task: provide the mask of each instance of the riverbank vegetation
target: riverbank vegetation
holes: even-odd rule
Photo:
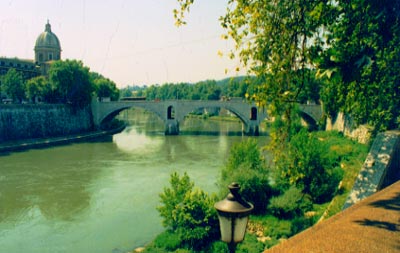
[[[160,204],[158,210],[163,220],[163,224],[166,230],[147,246],[144,252],[227,252],[226,245],[219,241],[219,227],[216,211],[213,206],[216,201],[225,197],[227,193],[227,185],[232,182],[238,182],[241,186],[241,194],[248,201],[254,204],[255,209],[249,223],[248,234],[244,242],[238,246],[237,252],[260,252],[301,231],[321,220],[326,218],[340,211],[347,195],[351,189],[362,163],[366,157],[368,146],[353,142],[336,132],[308,132],[302,129],[294,137],[295,141],[291,144],[288,155],[293,157],[291,161],[297,161],[296,165],[300,165],[299,169],[293,170],[292,164],[288,164],[277,166],[273,160],[263,155],[263,148],[258,146],[256,139],[250,139],[234,145],[217,182],[219,189],[219,193],[208,193],[196,187],[187,174],[180,175],[173,173],[170,179],[170,186],[165,188],[160,195]]]
[[[338,112],[344,112],[351,116],[357,124],[370,124],[373,133],[400,127],[400,79],[397,74],[400,70],[400,55],[399,51],[400,37],[400,3],[391,1],[376,1],[356,0],[351,2],[322,0],[318,1],[299,0],[261,1],[245,1],[229,0],[225,15],[220,18],[221,26],[227,30],[224,38],[233,40],[236,46],[232,52],[227,52],[230,58],[238,57],[243,65],[237,67],[247,68],[252,81],[245,90],[245,98],[263,107],[274,120],[271,129],[271,142],[268,147],[273,156],[268,164],[261,163],[260,152],[251,141],[239,144],[231,150],[231,155],[218,182],[222,192],[227,182],[238,181],[242,186],[242,194],[249,201],[254,203],[256,217],[252,220],[248,237],[239,247],[238,252],[259,252],[286,238],[339,211],[353,183],[367,152],[365,147],[344,138],[338,133],[309,132],[300,127],[297,105],[302,99],[323,103],[326,116],[334,120]],[[175,247],[165,248],[162,243],[150,245],[148,252],[227,252],[226,246],[210,235],[199,250],[196,245],[188,244],[177,229],[166,226],[168,236],[175,236]],[[178,26],[186,24],[184,17],[195,1],[191,0],[177,0],[179,8],[173,11]],[[171,213],[175,215],[182,206],[191,205],[188,200],[172,207]],[[204,221],[206,211],[200,213],[197,218]],[[208,206],[209,200],[201,202],[200,206]],[[180,97],[175,91],[171,96]],[[183,215],[193,218],[192,213]],[[162,201],[162,206],[167,207]]]

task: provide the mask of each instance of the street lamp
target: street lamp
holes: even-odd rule
[[[227,243],[230,253],[234,253],[236,248],[236,244],[243,241],[245,234],[250,212],[254,209],[253,205],[243,200],[239,193],[240,187],[238,183],[231,183],[228,187],[230,192],[224,200],[218,202],[213,206],[217,209],[221,233],[221,240]]]

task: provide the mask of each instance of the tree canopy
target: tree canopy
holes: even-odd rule
[[[336,19],[329,27],[330,34],[326,37],[329,47],[324,50],[317,65],[321,75],[331,77],[331,82],[327,82],[323,92],[324,99],[330,102],[333,106],[328,105],[327,109],[331,113],[338,109],[350,114],[360,124],[367,123],[374,127],[375,131],[380,131],[399,127],[400,103],[400,49],[400,2],[388,0],[355,0],[350,2],[346,1],[338,1],[336,6],[333,6]]]
[[[53,87],[53,89],[57,90],[62,99],[66,103],[71,103],[73,106],[82,107],[90,103],[94,86],[90,78],[89,71],[89,67],[84,67],[82,61],[70,60],[66,60],[64,61],[57,61],[52,64],[49,70],[49,79]]]
[[[293,107],[304,90],[311,74],[315,74],[321,81],[321,97],[330,116],[340,111],[348,112],[359,123],[370,123],[377,131],[398,127],[400,110],[400,87],[399,83],[400,59],[399,45],[400,41],[400,2],[388,0],[356,0],[352,1],[340,0],[336,1],[328,0],[229,0],[226,14],[220,18],[222,27],[226,29],[224,37],[233,39],[236,45],[235,49],[230,53],[231,57],[238,57],[251,74],[260,78],[259,86],[247,95],[249,99],[254,100],[268,109],[270,115],[283,118],[286,122],[286,133],[290,133]],[[185,24],[184,16],[195,0],[177,0],[180,7],[173,12],[178,25]]]
[[[22,101],[25,97],[25,81],[22,74],[14,69],[15,68],[12,68],[8,70],[6,74],[1,77],[1,90],[10,97],[14,100]]]
[[[115,82],[97,73],[91,71],[91,75],[96,95],[100,98],[104,97],[108,97],[113,101],[118,100],[120,93],[119,95],[120,92],[116,86]]]
[[[40,98],[44,98],[48,97],[51,92],[51,88],[49,83],[46,77],[44,76],[40,76],[29,79],[26,84],[26,97],[32,101],[35,101],[35,99]]]

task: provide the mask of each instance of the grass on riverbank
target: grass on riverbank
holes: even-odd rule
[[[352,188],[365,160],[368,153],[369,146],[357,143],[349,139],[342,137],[333,135],[328,132],[318,132],[318,137],[330,143],[330,152],[334,155],[340,157],[340,167],[344,170],[344,175],[338,192],[335,197],[331,201],[329,206],[325,210],[322,219],[328,218],[337,213],[341,211],[346,199]],[[337,132],[336,135],[340,135]]]

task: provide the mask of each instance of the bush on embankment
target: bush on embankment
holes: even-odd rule
[[[242,185],[241,194],[249,201],[254,203],[257,208],[249,223],[248,232],[243,243],[238,245],[237,253],[254,252],[259,252],[278,243],[280,239],[289,237],[313,225],[324,213],[330,215],[339,211],[338,206],[343,206],[345,199],[367,154],[367,147],[345,138],[335,132],[319,132],[311,133],[300,131],[286,153],[288,158],[294,159],[269,169],[255,139],[249,139],[235,145],[232,149],[226,167],[222,169],[219,183],[222,194],[218,199],[225,197],[227,182],[237,181]],[[218,198],[209,195],[198,189],[194,191],[194,184],[186,174],[181,177],[175,173],[171,177],[171,187],[166,189],[160,194],[161,205],[158,209],[163,219],[163,223],[167,230],[156,238],[147,248],[145,252],[183,252],[228,253],[226,244],[219,241],[219,228],[218,223],[213,205]],[[327,178],[325,174],[332,175]]]

